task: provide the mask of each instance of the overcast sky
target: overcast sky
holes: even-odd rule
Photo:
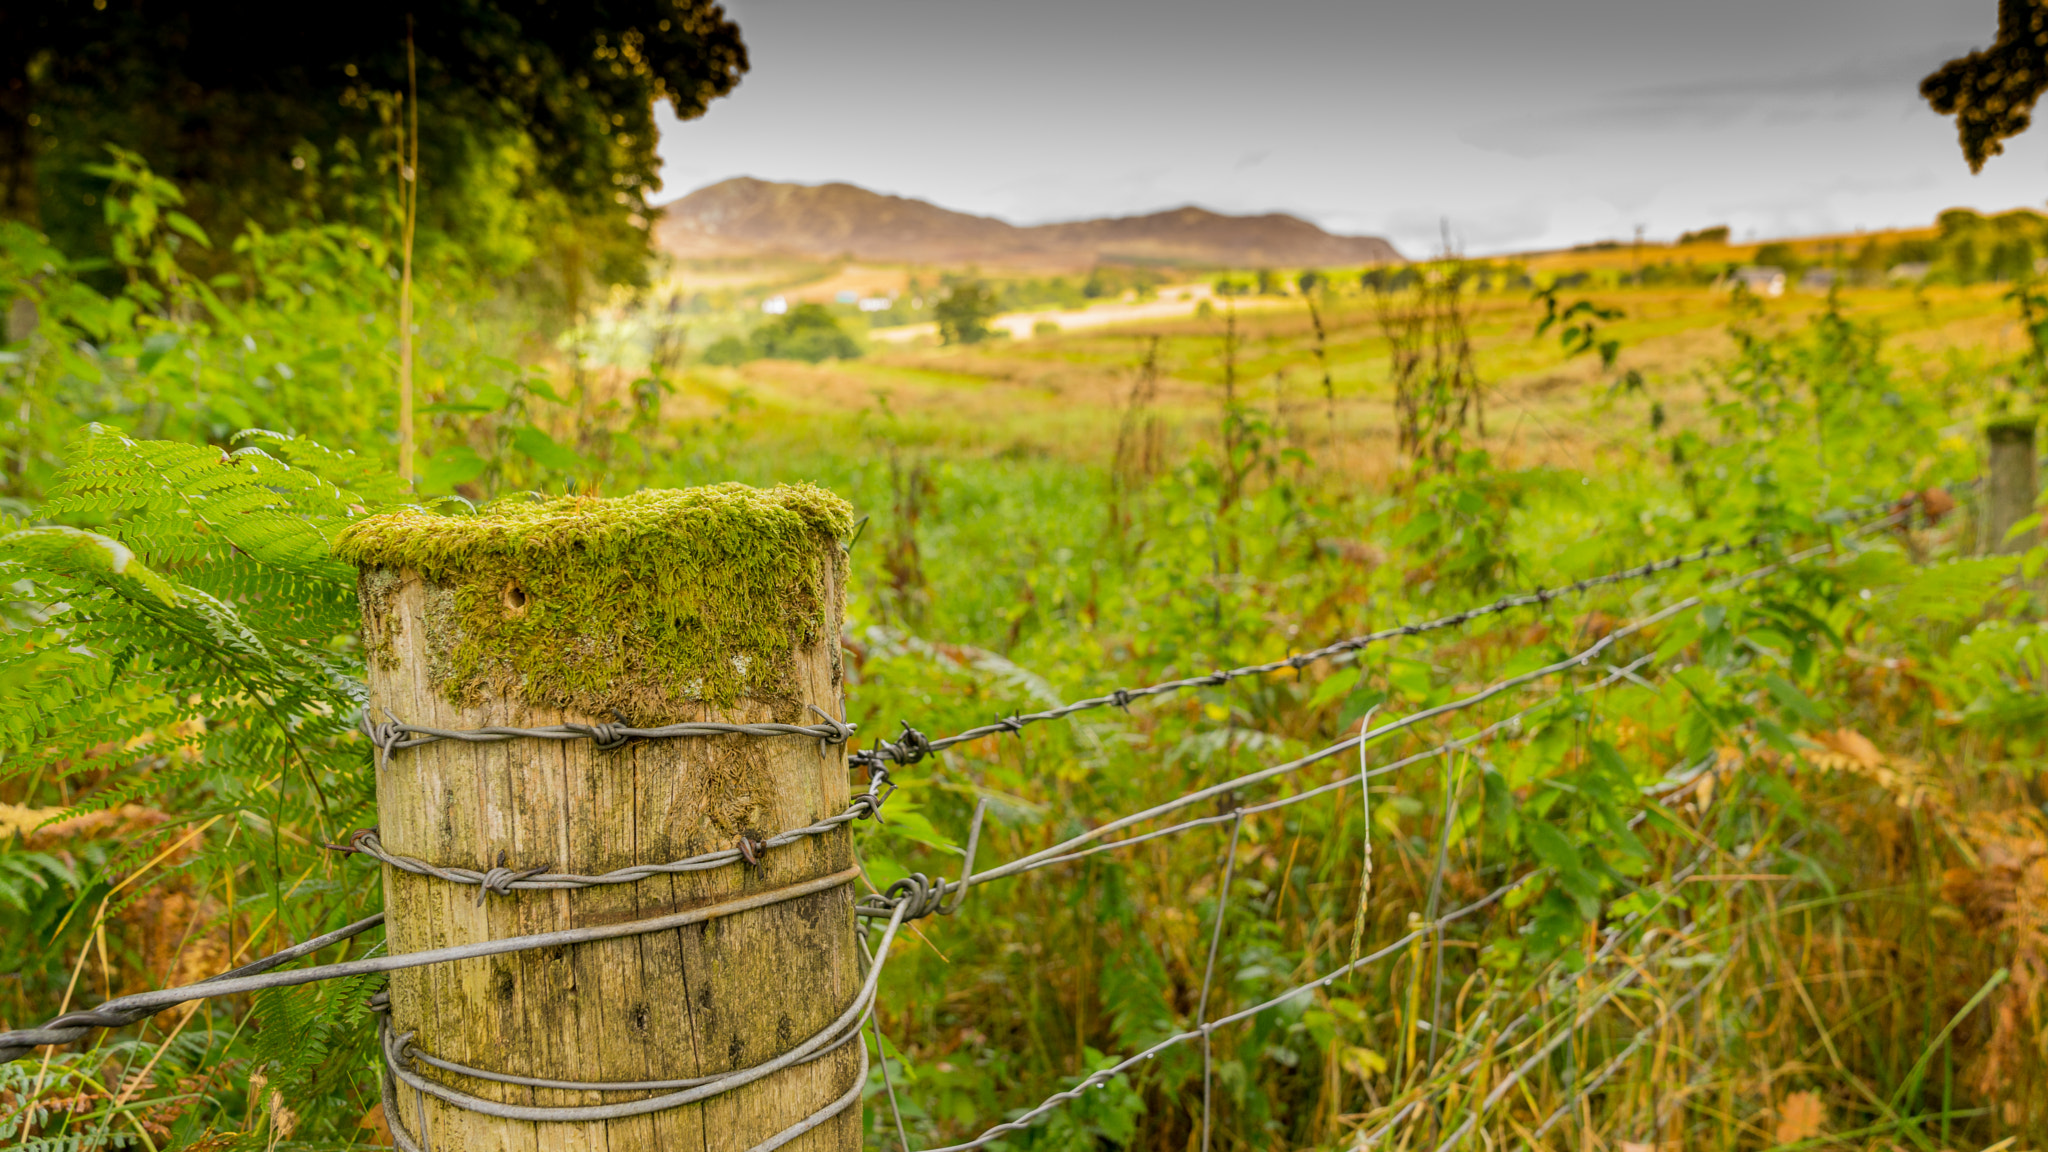
[[[728,0],[754,62],[738,90],[697,121],[678,124],[662,105],[663,200],[739,174],[808,184],[842,180],[1020,224],[1154,211],[1191,203],[1226,212],[1291,211],[1335,231],[1386,235],[1411,256],[1436,248],[1441,221],[1471,254],[1629,237],[1639,224],[1653,240],[1714,223],[1732,224],[1738,238],[1921,224],[1946,207],[2040,207],[2048,196],[2048,124],[2021,138],[1973,178],[1959,155],[1952,122],[1934,115],[1917,96],[1918,79],[1950,56],[1991,42],[1997,0],[1355,0]]]

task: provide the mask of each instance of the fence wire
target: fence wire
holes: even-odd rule
[[[1236,840],[1246,815],[1304,801],[1356,783],[1368,788],[1370,778],[1469,746],[1527,717],[1535,708],[1526,709],[1469,735],[1375,769],[1366,769],[1311,790],[1260,805],[1196,819],[1088,849],[1084,845],[1174,811],[1291,773],[1431,718],[1467,709],[1530,682],[1586,666],[1620,640],[1705,603],[1705,596],[1737,588],[1835,550],[1831,543],[1812,547],[1717,584],[1703,594],[1686,597],[1616,629],[1570,657],[1517,676],[1506,678],[1464,698],[1420,711],[1283,764],[1247,774],[1103,824],[1066,841],[985,872],[975,872],[970,857],[957,884],[937,883],[934,890],[944,893],[1161,837],[1227,822],[1232,826],[1231,850],[1227,852],[1195,1029],[1178,1033],[1133,1056],[1083,1078],[1079,1084],[1048,1097],[1036,1107],[967,1141],[922,1152],[968,1152],[1030,1125],[1046,1114],[1178,1045],[1200,1039],[1204,1053],[1201,1148],[1209,1149],[1213,1119],[1211,1037],[1215,1028],[1245,1020],[1386,957],[1490,905],[1541,872],[1533,872],[1444,917],[1433,917],[1394,943],[1258,1005],[1212,1022],[1204,1017],[1227,904]],[[1643,683],[1635,674],[1647,657],[1620,668],[1612,667],[1594,688],[1625,680]],[[1863,525],[1864,532],[1902,521],[1908,513],[1899,511]],[[1543,1046],[1513,1083],[1565,1041],[1556,1039]],[[1596,1010],[1617,995],[1626,984],[1618,984],[1588,1009]],[[1444,1152],[1470,1129],[1469,1124],[1438,1150]],[[1440,826],[1438,853],[1449,830],[1447,820]],[[1497,1102],[1504,1089],[1490,1096],[1487,1109]]]
[[[1437,941],[1435,972],[1440,982],[1442,930],[1491,907],[1544,871],[1540,868],[1442,916],[1434,910],[1451,824],[1452,787],[1448,779],[1427,915],[1401,938],[1349,961],[1260,1003],[1210,1020],[1209,1001],[1229,910],[1239,836],[1247,818],[1321,797],[1357,783],[1369,801],[1371,779],[1476,746],[1570,694],[1630,682],[1654,689],[1637,674],[1650,657],[1614,666],[1587,686],[1562,691],[1467,733],[1373,769],[1363,758],[1367,746],[1435,719],[1460,713],[1535,682],[1584,670],[1624,640],[1704,604],[1707,596],[1765,578],[1837,547],[1828,543],[1767,564],[1619,626],[1570,656],[1377,726],[1307,754],[1114,819],[1064,841],[985,871],[973,870],[987,801],[977,807],[960,879],[952,882],[912,875],[858,905],[864,923],[886,922],[873,954],[860,934],[865,976],[853,1002],[813,1037],[758,1066],[684,1080],[601,1083],[510,1076],[437,1058],[379,1019],[387,1108],[395,1137],[406,1152],[431,1152],[425,1097],[501,1118],[550,1122],[591,1122],[644,1114],[705,1099],[857,1043],[863,1070],[850,1091],[750,1151],[770,1152],[856,1103],[868,1074],[863,1029],[873,1021],[878,1054],[883,1052],[876,991],[897,929],[921,915],[956,913],[973,887],[1228,821],[1231,827],[1194,1025],[1102,1070],[972,1140],[925,1152],[967,1152],[1030,1126],[1053,1110],[1180,1045],[1200,1042],[1203,1054],[1201,1147],[1212,1145],[1213,1033],[1300,998],[1432,937]],[[196,984],[115,998],[91,1010],[62,1014],[39,1028],[0,1032],[0,1062],[25,1056],[38,1046],[74,1043],[97,1029],[122,1027],[181,1003],[501,954],[630,936],[716,919],[850,883],[856,869],[686,912],[609,925],[494,939],[456,946],[292,969],[281,967],[382,925],[381,913]],[[1449,628],[1481,617],[1727,555],[1739,546],[1719,545],[1549,590],[1540,589],[1434,620],[1373,633],[1284,659],[1084,700],[930,741],[906,725],[904,740],[850,757],[886,786],[888,763],[907,763],[954,744],[1144,697],[1301,667],[1310,661],[1350,655],[1375,642]],[[590,877],[501,865],[485,870],[438,867],[386,852],[371,834],[359,834],[349,847],[390,865],[490,892],[587,887],[720,866],[805,836],[828,834],[876,811],[887,794],[870,791],[839,817],[715,854]],[[710,736],[799,737],[842,744],[854,729],[819,712],[825,723],[815,726],[686,724],[659,729],[566,725],[550,729],[439,730],[388,723],[370,729],[381,766],[398,750],[438,740],[591,739],[609,748],[630,740]],[[1359,770],[1298,793],[1102,843],[1105,838],[1201,803],[1296,773],[1353,749],[1360,750]],[[661,1090],[663,1095],[613,1104],[542,1107],[507,1104],[460,1092],[420,1074],[419,1067],[516,1085],[598,1092]],[[1539,1046],[1437,1146],[1449,1152],[1514,1085],[1635,979],[1626,973],[1582,1009],[1571,1025]],[[1682,1004],[1675,1003],[1578,1092],[1592,1093]],[[419,1097],[419,1135],[407,1131],[396,1091],[401,1084]],[[1866,522],[1851,536],[1899,522],[1910,513],[1897,511]],[[1440,995],[1431,1012],[1431,1068],[1440,1027]],[[1493,1034],[1494,1044],[1514,1033],[1535,1009]],[[1380,1133],[1431,1100],[1412,1101]],[[897,1097],[884,1060],[883,1076],[893,1112]],[[1616,930],[1601,952],[1612,951],[1628,933]],[[897,1111],[898,1138],[910,1152]]]
[[[904,721],[899,739],[850,753],[851,762],[873,768],[909,764],[956,745],[994,735],[1016,733],[1031,724],[1070,717],[1081,712],[1105,708],[1126,708],[1134,701],[1196,688],[1224,686],[1235,680],[1292,670],[1298,673],[1314,662],[1351,656],[1368,647],[1399,638],[1418,636],[1463,625],[1472,621],[1527,606],[1541,605],[1603,587],[1642,579],[1769,543],[1765,535],[1759,534],[1739,544],[1723,543],[1577,581],[1551,590],[1539,587],[1526,592],[1501,596],[1497,601],[1425,621],[1400,625],[1344,639],[1320,648],[1270,661],[1134,688],[1118,688],[1109,694],[1081,699],[1036,712],[1014,714],[987,724],[942,737],[930,738]],[[1843,521],[1858,535],[1873,528],[1899,523],[1909,518],[1912,509],[1889,505],[1866,510]]]

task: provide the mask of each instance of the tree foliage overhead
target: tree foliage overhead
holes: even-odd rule
[[[0,11],[0,212],[39,223],[57,239],[96,231],[95,189],[83,166],[104,159],[108,142],[129,148],[189,192],[193,215],[214,234],[233,234],[247,220],[274,226],[298,207],[333,216],[389,180],[408,77],[408,26],[416,49],[426,227],[455,235],[545,228],[531,207],[517,220],[485,220],[442,189],[490,183],[499,202],[547,204],[541,215],[645,232],[645,195],[657,182],[655,103],[666,99],[684,120],[701,115],[710,101],[731,91],[749,64],[739,30],[714,0],[407,0],[370,0],[341,14],[317,5],[255,6],[199,0],[146,5],[136,0],[57,0]]]
[[[1939,114],[1956,116],[1962,151],[1973,172],[1979,172],[1989,157],[2003,153],[2003,141],[2024,132],[2030,126],[2031,110],[2048,82],[2048,0],[2000,0],[1997,36],[1992,46],[1949,61],[1922,81],[1920,92]]]

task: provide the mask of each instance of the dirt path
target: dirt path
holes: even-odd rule
[[[990,321],[990,327],[1006,332],[1016,340],[1032,339],[1040,323],[1051,323],[1064,332],[1150,320],[1179,319],[1194,315],[1205,301],[1215,307],[1213,289],[1208,285],[1178,285],[1161,289],[1159,299],[1137,302],[1108,302],[1077,310],[1036,310],[1001,314]],[[937,326],[931,322],[870,330],[869,341],[893,344],[913,343],[925,338],[937,339]],[[1265,311],[1300,306],[1298,300],[1286,297],[1252,297],[1239,300],[1236,306],[1242,311]]]

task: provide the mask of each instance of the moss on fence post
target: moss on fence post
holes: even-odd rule
[[[337,557],[383,575],[364,584],[366,641],[379,662],[393,661],[385,597],[397,571],[415,570],[436,589],[430,626],[448,633],[447,664],[433,671],[451,701],[465,704],[496,695],[603,716],[615,710],[637,725],[667,722],[687,702],[727,705],[742,696],[769,701],[794,698],[792,650],[816,642],[825,618],[818,548],[851,530],[851,507],[834,494],[807,484],[761,489],[732,483],[703,488],[646,491],[614,499],[568,497],[527,503],[501,502],[470,518],[406,511],[372,517],[345,530],[334,545]]]

